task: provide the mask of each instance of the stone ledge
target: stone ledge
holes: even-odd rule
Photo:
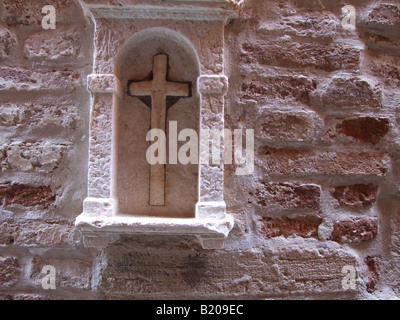
[[[234,224],[234,220],[232,216],[228,215],[222,219],[187,219],[165,218],[143,217],[123,216],[123,215],[111,217],[89,217],[81,214],[75,221],[75,225],[80,229],[84,239],[84,243],[86,247],[103,247],[112,242],[116,241],[120,236],[125,235],[143,234],[164,236],[167,235],[192,235],[197,237],[204,249],[223,249],[224,242],[232,229]]]
[[[138,4],[140,5],[126,5],[120,6],[101,4],[86,4],[86,9],[89,10],[95,19],[141,19],[164,20],[216,21],[223,21],[226,25],[230,20],[238,18],[237,10],[233,9],[225,9],[216,7],[212,7],[177,5],[170,6]]]

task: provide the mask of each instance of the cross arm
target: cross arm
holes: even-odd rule
[[[130,95],[135,96],[150,96],[152,93],[152,81],[142,81],[140,82],[133,82],[130,84],[129,91]]]
[[[166,91],[168,96],[183,97],[188,97],[190,94],[190,84],[188,83],[168,82],[166,84]]]

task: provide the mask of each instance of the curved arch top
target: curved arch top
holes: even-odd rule
[[[133,35],[123,44],[115,58],[114,65],[114,74],[119,78],[123,72],[124,66],[124,62],[128,60],[129,56],[135,48],[136,48],[142,43],[146,41],[153,41],[158,42],[161,40],[170,42],[184,48],[186,53],[195,64],[192,68],[195,68],[198,74],[200,74],[200,60],[198,55],[193,45],[190,40],[181,34],[176,31],[167,28],[159,27],[153,27],[151,28],[144,29],[138,32]]]

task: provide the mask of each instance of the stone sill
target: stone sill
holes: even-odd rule
[[[121,235],[135,235],[140,234],[166,236],[167,235],[192,235],[197,237],[204,249],[222,249],[224,246],[224,242],[234,225],[234,220],[232,216],[228,215],[222,219],[198,219],[194,218],[190,219],[166,218],[142,217],[121,216],[107,217],[97,217],[81,215],[76,220],[75,225],[80,229],[83,236],[85,246],[90,247],[105,247],[110,243],[116,241]]]

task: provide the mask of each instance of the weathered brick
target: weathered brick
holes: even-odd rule
[[[57,61],[68,58],[70,60],[78,58],[80,52],[81,40],[78,32],[74,30],[70,30],[62,27],[57,29],[54,31],[43,31],[33,34],[30,38],[26,40],[24,52],[25,52],[25,57],[31,60],[37,60],[41,61],[45,60],[50,61]]]
[[[262,231],[267,238],[272,238],[281,236],[288,237],[293,235],[298,236],[305,238],[318,238],[318,226],[322,223],[322,219],[318,217],[308,216],[303,217],[289,218],[279,218],[275,219],[267,217],[263,217],[263,224]]]
[[[369,80],[352,77],[349,78],[337,76],[319,86],[315,92],[313,102],[319,106],[324,107],[336,107],[344,109],[364,109],[366,108],[377,109],[382,107],[382,93],[379,87],[375,86]]]
[[[4,221],[0,223],[0,245],[3,246],[10,246],[8,245],[35,247],[33,246],[55,247],[75,246],[79,240],[79,235],[72,223],[60,222],[53,222],[35,221]]]
[[[16,45],[17,41],[15,36],[9,29],[1,28],[0,29],[0,58],[4,58],[8,57],[11,51]]]
[[[358,69],[360,61],[360,50],[354,47],[345,45],[327,45],[315,43],[300,43],[286,40],[284,41],[272,41],[267,43],[255,42],[247,42],[242,44],[241,49],[241,59],[242,63],[257,63],[261,65],[279,66],[289,68],[310,68],[321,69],[326,71],[349,70]]]
[[[367,256],[364,261],[367,266],[367,282],[366,286],[367,288],[367,292],[372,293],[375,291],[378,282],[381,274],[378,259],[379,258],[375,257]]]
[[[34,143],[26,142],[15,142],[3,147],[5,157],[1,164],[4,170],[17,170],[25,172],[35,171],[49,173],[57,168],[67,150],[67,145],[58,144],[52,143],[50,140],[45,142],[38,142]]]
[[[289,239],[280,239],[281,246],[272,246],[254,247],[250,250],[215,250],[209,251],[199,250],[183,245],[181,241],[175,244],[173,240],[164,241],[164,246],[161,241],[154,242],[154,237],[150,243],[133,242],[127,242],[106,248],[107,263],[104,265],[99,290],[109,296],[115,294],[131,297],[144,298],[158,296],[165,298],[179,296],[209,299],[210,295],[221,298],[245,298],[251,296],[263,297],[290,296],[297,294],[303,297],[309,294],[339,293],[341,297],[350,293],[342,288],[342,281],[343,277],[342,268],[346,265],[356,265],[356,258],[350,253],[339,249],[332,242],[321,243],[311,246],[302,242],[298,244],[294,243]]]
[[[395,4],[385,3],[379,3],[374,6],[366,15],[361,18],[358,24],[364,31],[382,36],[386,38],[397,37],[395,38],[400,38],[400,34],[398,30],[400,29],[400,6]]]
[[[12,300],[23,301],[40,301],[44,300],[46,301],[51,300],[55,300],[57,299],[49,295],[33,294],[16,294],[12,299]]]
[[[242,79],[241,96],[242,100],[271,101],[271,99],[300,102],[306,105],[310,105],[310,98],[309,94],[315,89],[315,85],[312,79],[302,76],[280,76],[276,77],[254,79],[244,78]]]
[[[341,243],[359,243],[374,240],[378,233],[378,219],[359,219],[357,220],[351,220],[339,221],[334,224],[334,228],[330,240],[332,240]]]
[[[5,126],[25,127],[38,128],[36,127],[44,128],[45,126],[49,126],[63,128],[76,129],[80,120],[80,117],[77,106],[71,102],[65,101],[67,102],[54,101],[54,103],[44,103],[38,102],[32,103],[10,104],[6,104],[0,105],[0,125]]]
[[[251,202],[256,204],[271,211],[275,211],[285,209],[312,209],[316,210],[320,208],[320,201],[321,191],[320,187],[316,185],[306,184],[280,183],[267,182],[263,182],[261,188],[249,193],[251,197]]]
[[[262,22],[257,31],[262,34],[279,36],[280,35],[290,35],[294,37],[313,39],[325,42],[330,42],[335,38],[335,33],[340,26],[340,22],[338,18],[332,14],[328,14],[324,12],[313,11],[315,12],[308,12],[303,15],[289,15],[277,21]]]
[[[392,60],[394,61],[383,62],[379,60],[371,64],[371,69],[377,77],[381,78],[383,83],[390,85],[393,85],[397,87],[399,82],[400,82],[400,60],[394,59]]]
[[[49,186],[34,187],[26,185],[16,184],[0,184],[0,203],[4,206],[15,205],[15,204],[24,206],[26,207],[39,206],[47,208],[55,201],[55,196]]]
[[[256,159],[265,172],[272,175],[307,175],[368,175],[385,176],[389,166],[390,160],[387,154],[376,152],[352,152],[348,153],[344,152],[324,151],[285,149],[278,149],[267,147],[262,147],[260,156]]]
[[[13,89],[21,91],[53,90],[62,90],[65,92],[73,92],[82,86],[81,79],[81,75],[79,71],[59,70],[53,69],[47,72],[43,71],[41,72],[18,68],[0,67],[0,90],[8,90]]]
[[[284,112],[269,112],[259,118],[256,124],[255,133],[257,137],[264,140],[281,141],[306,141],[312,139],[314,132],[314,119],[309,113]]]
[[[365,41],[368,49],[371,50],[376,51],[380,53],[384,53],[390,55],[398,57],[400,56],[400,39],[393,39],[384,37],[380,35],[370,34],[366,33],[364,37],[364,41]]]
[[[36,26],[41,28],[41,22],[45,14],[42,14],[42,8],[46,5],[51,4],[56,8],[57,22],[60,23],[64,23],[67,21],[72,21],[76,16],[77,11],[74,1],[56,0],[50,2],[45,0],[33,0],[29,1],[19,0],[4,0],[4,21],[9,25],[15,25]]]
[[[39,286],[44,276],[41,272],[43,267],[47,265],[53,266],[56,270],[56,289],[71,288],[87,290],[91,288],[91,278],[92,276],[91,261],[69,258],[52,258],[36,256],[32,260],[32,268],[30,271],[30,280]]]
[[[344,120],[336,125],[336,131],[341,134],[351,137],[358,141],[364,142],[368,142],[374,144],[379,143],[382,138],[389,132],[389,120],[385,118],[381,118],[363,117],[365,118],[360,118]]]
[[[21,267],[19,259],[15,257],[0,257],[0,286],[10,286],[16,283],[18,280],[21,273]]]
[[[376,202],[376,198],[378,190],[378,186],[374,184],[358,184],[354,185],[344,186],[335,187],[333,194],[333,197],[338,200],[339,205],[343,206],[358,207],[364,208],[370,206]]]
[[[16,106],[9,106],[1,105],[0,108],[0,125],[3,126],[13,126],[23,121],[22,110]]]

